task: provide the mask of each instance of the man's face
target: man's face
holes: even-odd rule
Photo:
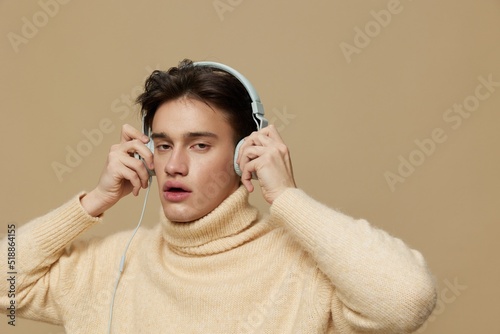
[[[169,220],[176,222],[191,222],[204,216],[217,207],[220,203],[237,189],[239,185],[239,177],[233,170],[234,141],[233,130],[221,111],[195,99],[181,98],[163,103],[157,110],[153,119],[152,128],[152,135],[155,147],[154,162],[160,197],[164,213]]]

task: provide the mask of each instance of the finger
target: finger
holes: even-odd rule
[[[276,141],[271,138],[265,134],[263,133],[258,133],[252,138],[252,142],[254,146],[257,146],[270,147],[274,145],[275,145]]]
[[[122,158],[121,162],[125,167],[134,172],[138,177],[138,179],[142,188],[146,188],[148,187],[149,179],[149,174],[143,161],[130,157],[126,156]]]
[[[291,170],[291,166],[290,155],[287,147],[284,143],[280,141],[276,141],[267,136],[263,134],[258,134],[251,139],[254,145],[245,147],[242,150],[238,164],[242,170],[248,162],[266,154],[270,154],[275,157],[275,159],[279,156],[278,160],[283,161],[287,169]]]
[[[261,150],[255,150],[254,148],[258,147],[263,148],[260,140],[256,140],[257,138],[256,136],[252,136],[254,137],[245,139],[245,143],[240,147],[239,152],[239,156],[237,160],[238,165],[239,165],[241,170],[243,170],[243,166],[249,161],[258,157],[258,156],[264,152]]]
[[[242,183],[248,191],[248,192],[252,192],[254,189],[254,187],[252,181],[252,173],[247,171],[242,171],[241,181]]]
[[[142,183],[140,178],[137,172],[129,167],[123,163],[122,158],[115,156],[120,153],[115,152],[111,152],[109,156],[110,160],[107,166],[107,170],[109,171],[109,175],[117,182],[117,186],[121,184],[120,188],[122,188],[127,194],[130,190],[131,186],[134,193],[134,195],[138,195],[138,191],[142,187]],[[126,158],[140,162],[136,159],[126,156]]]
[[[277,136],[273,137],[269,136],[266,135],[261,133],[253,139],[254,144],[262,146],[262,147],[273,148],[277,149],[281,156],[287,160],[289,159],[290,153],[288,149],[288,147],[282,140],[280,136],[276,133]]]
[[[249,136],[245,138],[243,138],[243,142],[240,146],[238,152],[237,163],[239,164],[242,156],[242,152],[246,147],[254,145],[252,143],[251,137]]]
[[[150,139],[144,134],[140,131],[132,126],[128,124],[124,124],[122,127],[121,138],[121,143],[122,143],[135,139],[142,141],[143,143],[147,143]]]
[[[250,146],[245,149],[241,151],[241,157],[239,165],[240,165],[240,169],[243,170],[248,162],[257,158],[264,154],[266,152],[266,148],[265,148],[261,146]]]
[[[274,125],[270,124],[272,125],[270,125],[252,133],[248,136],[249,138],[254,139],[256,138],[254,137],[259,137],[264,136],[280,142],[284,142],[281,136]]]
[[[270,125],[258,131],[273,139],[278,141],[283,142],[283,140],[281,136],[276,128],[273,124],[270,124]]]
[[[260,136],[258,132],[253,132],[251,135],[245,138],[243,144],[240,146],[237,161],[239,165],[243,156],[243,152],[247,150],[248,148],[258,146],[263,146],[258,138]]]
[[[284,145],[284,142],[274,125],[268,125],[270,126],[260,129],[262,130],[252,132],[248,137],[244,138],[244,142],[240,148],[243,149],[250,146],[269,146],[275,143],[279,143]]]
[[[251,177],[248,179],[242,177],[241,181],[242,183],[248,191],[249,193],[253,192],[254,188],[254,187],[251,181]]]
[[[274,168],[278,168],[281,172],[290,175],[293,179],[293,171],[288,149],[285,144],[276,144],[268,147],[260,146],[252,146],[247,148],[242,154],[240,166],[243,175],[244,172],[249,171],[251,176],[252,173],[256,173],[260,179],[261,175],[259,174],[264,167],[274,166]]]
[[[274,131],[270,129],[265,131],[260,131],[254,135],[251,138],[253,145],[258,145],[268,147],[272,146],[276,146],[280,148],[280,151],[284,151],[281,149],[286,146],[283,140],[277,131],[275,129]]]
[[[121,167],[123,166],[134,171],[138,176],[140,180],[144,187],[147,187],[149,178],[149,174],[143,161],[131,156],[131,152],[138,151],[141,153],[143,152],[151,154],[151,152],[142,143],[136,142],[135,144],[132,142],[126,142],[128,143],[117,145],[113,145],[111,150],[109,154],[109,165],[111,171],[116,171],[112,173],[115,174],[121,172]],[[137,145],[138,149],[135,148]]]
[[[252,179],[253,173],[257,173],[256,171],[258,168],[257,164],[259,163],[259,162],[255,160],[251,160],[253,161],[250,161],[246,164],[244,169],[242,169],[242,173],[241,180],[242,184],[246,187],[249,192],[252,192],[254,188],[252,181],[251,183]],[[257,176],[260,181],[260,175],[257,174]]]
[[[154,169],[154,159],[153,152],[141,141],[137,139],[134,139],[129,141],[122,143],[120,147],[121,150],[126,152],[130,156],[134,156],[135,152],[142,157],[149,169]]]
[[[127,168],[124,167],[120,172],[123,180],[127,180],[132,186],[132,193],[136,196],[138,195],[140,190],[143,186],[142,187],[142,182],[139,177],[137,173],[134,170]]]

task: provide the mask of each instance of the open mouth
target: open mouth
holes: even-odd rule
[[[170,188],[169,189],[168,187],[167,192],[172,192],[177,193],[182,192],[186,192],[188,191],[182,188],[172,187]]]
[[[191,192],[191,190],[183,183],[179,181],[173,181],[171,180],[164,183],[163,191],[168,192]]]
[[[164,193],[164,197],[167,201],[174,202],[178,202],[182,201],[186,199],[190,196],[191,192],[191,190],[186,186],[180,182],[174,181],[167,181],[164,186],[163,189]]]

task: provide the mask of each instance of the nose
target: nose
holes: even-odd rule
[[[165,166],[165,171],[168,175],[172,176],[179,175],[184,176],[188,174],[189,168],[188,169],[189,161],[189,157],[187,153],[182,150],[182,148],[174,148],[171,153],[169,157]]]

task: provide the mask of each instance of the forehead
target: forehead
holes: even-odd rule
[[[222,135],[226,134],[232,137],[234,131],[225,116],[224,112],[199,100],[186,98],[182,98],[163,103],[157,110],[153,118],[152,127],[152,132],[166,132],[170,134],[191,132],[208,131]]]

